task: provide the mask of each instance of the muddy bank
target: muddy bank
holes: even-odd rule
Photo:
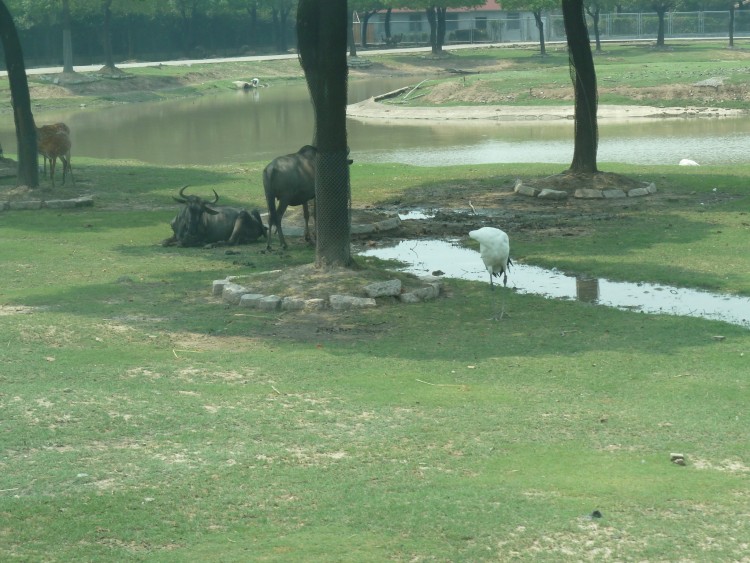
[[[405,124],[409,123],[420,124],[427,122],[443,121],[447,122],[454,121],[464,124],[473,121],[505,121],[517,123],[547,121],[574,120],[574,105],[558,106],[519,106],[481,105],[421,107],[400,106],[378,102],[373,97],[362,102],[349,105],[347,109],[348,117],[364,121],[398,121]],[[620,122],[638,121],[671,118],[711,118],[740,117],[748,114],[746,110],[709,107],[664,107],[599,105],[598,118],[603,121]]]

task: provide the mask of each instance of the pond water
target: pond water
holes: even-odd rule
[[[723,321],[750,329],[750,297],[732,296],[657,284],[615,282],[604,279],[584,278],[568,275],[562,272],[523,264],[514,264],[510,269],[507,286],[520,293],[541,295],[550,298],[575,300],[627,310],[649,313],[688,316]],[[445,277],[486,282],[489,286],[489,276],[477,251],[460,246],[457,240],[408,240],[391,247],[368,249],[359,254],[363,256],[372,256],[386,260],[397,260],[406,264],[401,270],[418,275],[428,275],[440,269]]]
[[[80,109],[44,114],[39,123],[65,121],[72,128],[73,156],[139,160],[147,163],[173,165],[228,163],[269,160],[278,155],[294,151],[311,141],[313,132],[312,108],[304,80],[252,91],[232,91],[188,100],[117,105],[102,109]],[[348,136],[353,158],[359,162],[398,162],[418,165],[467,164],[513,162],[540,162],[569,164],[572,158],[572,122],[543,123],[469,122],[422,124],[365,123],[349,119]],[[721,164],[747,162],[747,148],[750,144],[750,119],[689,118],[671,118],[652,122],[600,123],[599,161],[650,164],[676,164],[684,157],[702,164]],[[351,82],[349,96],[351,103],[415,82],[413,76]],[[12,114],[0,115],[0,142],[7,153],[15,152],[15,137]]]

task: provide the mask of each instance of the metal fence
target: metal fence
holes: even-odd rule
[[[539,41],[539,34],[533,15],[529,13],[514,13],[510,12],[498,18],[464,17],[448,24],[446,32],[446,44],[457,43],[486,43]],[[665,38],[685,37],[690,38],[729,38],[730,15],[728,11],[703,11],[699,12],[669,12],[665,14]],[[600,15],[599,24],[600,37],[604,40],[655,39],[658,28],[658,15],[654,12],[635,13],[608,13]],[[404,44],[425,44],[429,42],[429,26],[425,20],[394,18],[391,22],[392,35]],[[565,40],[562,14],[547,14],[543,16],[546,41]],[[739,10],[735,12],[734,31],[735,38],[750,38],[750,11]],[[375,20],[368,25],[367,34],[370,41],[377,44],[384,36],[383,22]],[[594,31],[592,19],[587,15],[589,32],[593,41]]]

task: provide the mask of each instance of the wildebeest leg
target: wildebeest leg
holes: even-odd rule
[[[305,241],[310,242],[311,240],[310,232],[309,227],[309,215],[310,217],[309,211],[308,202],[304,202],[302,205],[305,224],[305,228],[304,233],[305,237]]]
[[[277,212],[277,221],[276,228],[282,248],[287,249],[288,248],[283,233],[281,224],[282,222],[283,216],[289,204],[280,201],[279,206]],[[270,245],[270,236],[269,238],[269,247]]]

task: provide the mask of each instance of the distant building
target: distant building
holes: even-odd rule
[[[446,43],[466,43],[533,41],[539,38],[533,15],[529,12],[505,12],[496,0],[487,0],[485,5],[477,8],[449,9],[446,14]],[[405,9],[394,9],[391,14],[391,37],[405,44],[415,43],[422,44],[429,42],[430,26],[424,9],[419,10]],[[371,17],[368,23],[367,35],[369,43],[384,43],[386,38],[385,27],[386,12],[382,11]],[[359,36],[360,30],[355,28],[355,33]]]

